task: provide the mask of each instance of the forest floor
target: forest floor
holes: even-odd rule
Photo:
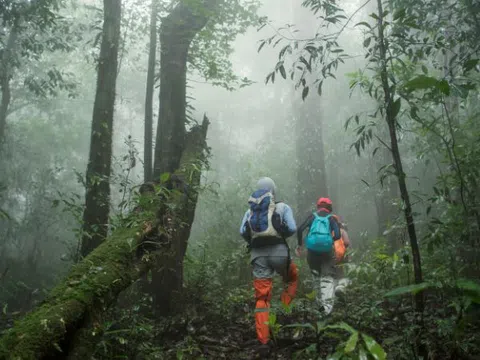
[[[293,359],[297,356],[306,351],[310,346],[315,345],[315,339],[312,337],[299,336],[292,331],[282,330],[278,333],[269,355],[262,357],[258,352],[258,344],[255,333],[255,325],[253,319],[250,320],[239,318],[227,323],[219,323],[213,322],[204,324],[195,334],[191,334],[179,341],[171,341],[168,345],[164,343],[164,347],[171,348],[164,353],[165,359],[230,359],[246,360],[263,358],[264,359]],[[327,338],[322,341],[323,356],[329,355],[337,342]]]
[[[309,352],[317,347],[317,342],[313,330],[305,328],[305,324],[312,324],[321,320],[315,319],[311,312],[307,312],[300,309],[294,309],[289,315],[275,305],[272,310],[275,319],[270,333],[274,343],[268,356],[261,356],[258,352],[258,343],[255,332],[255,323],[252,309],[246,305],[242,308],[238,308],[232,313],[230,319],[209,316],[192,321],[177,333],[170,330],[161,334],[164,350],[162,359],[237,359],[241,360],[260,359],[301,359],[318,358],[308,356]],[[324,357],[335,352],[335,347],[340,340],[329,337],[322,337],[319,341],[318,348],[320,355]],[[324,320],[329,323],[333,323],[339,320],[340,314],[334,314]],[[293,327],[283,327],[289,325]]]

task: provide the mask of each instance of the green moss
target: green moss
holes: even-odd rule
[[[159,201],[158,195],[142,199],[142,210],[137,221],[132,222],[135,226],[117,229],[109,238],[79,263],[73,266],[67,278],[54,288],[39,307],[17,322],[13,328],[6,332],[0,340],[0,360],[13,359],[27,360],[48,358],[60,350],[60,344],[67,338],[71,338],[76,330],[93,310],[101,311],[113,301],[119,293],[140,277],[148,268],[147,264],[143,263],[136,258],[136,248],[141,236],[143,224],[147,222],[155,223],[158,210],[166,208]],[[193,188],[198,187],[200,175],[199,167],[195,164],[204,157],[202,153],[203,141],[195,141],[185,150],[181,160],[181,165],[177,173],[183,175],[186,181],[190,181]],[[169,208],[178,227],[178,221],[188,220],[184,214],[192,212],[189,202],[179,193],[172,193],[169,201],[175,205]],[[205,138],[206,129],[200,134]]]
[[[142,269],[134,259],[136,242],[140,229],[133,228],[131,229],[119,229],[105,242],[81,262],[73,267],[69,275],[63,282],[53,289],[40,307],[16,323],[13,329],[6,333],[0,343],[0,359],[37,359],[48,355],[55,343],[59,344],[64,339],[66,332],[66,326],[75,326],[82,320],[86,312],[95,307],[108,303],[114,299],[118,293],[139,277]]]

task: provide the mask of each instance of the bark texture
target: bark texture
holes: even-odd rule
[[[5,137],[5,132],[9,107],[11,99],[11,94],[10,83],[15,60],[13,54],[17,40],[18,34],[18,19],[12,27],[6,45],[1,53],[0,76],[1,99],[0,106],[0,147],[3,142]]]
[[[152,172],[153,160],[152,156],[153,146],[153,102],[155,71],[155,67],[157,43],[157,27],[158,5],[158,0],[152,0],[151,8],[150,29],[150,39],[146,89],[145,112],[144,144],[144,182],[152,181]]]
[[[198,32],[206,25],[216,6],[222,0],[204,0],[197,2],[179,2],[170,14],[163,19],[160,28],[160,61],[161,65],[160,86],[160,93],[159,97],[160,105],[156,139],[154,166],[154,179],[158,179],[162,173],[173,172],[178,166],[179,160],[185,145],[186,101],[186,83],[187,61],[188,52],[191,42]]]
[[[186,137],[186,96],[187,58],[190,45],[195,36],[201,31],[215,12],[217,6],[223,0],[203,0],[196,2],[179,2],[173,10],[162,21],[160,28],[160,65],[161,69],[159,98],[160,102],[156,141],[153,178],[158,179],[163,173],[172,173],[178,166],[179,160],[186,143],[191,140]],[[175,234],[175,247],[168,261],[157,266],[158,271],[152,271],[152,282],[150,286],[153,296],[157,315],[164,315],[169,314],[177,309],[180,302],[176,300],[182,292],[183,284],[183,260],[190,231],[180,228]],[[193,212],[185,215],[193,220]]]
[[[0,339],[0,360],[13,359],[31,360],[52,359],[86,359],[95,342],[90,338],[86,344],[78,339],[85,335],[78,331],[88,325],[93,326],[106,308],[115,300],[119,293],[128,287],[155,264],[167,263],[173,258],[178,258],[177,251],[181,251],[186,247],[186,243],[179,243],[177,239],[189,233],[196,201],[202,162],[205,160],[205,140],[208,124],[206,119],[202,125],[194,128],[187,135],[189,142],[182,156],[179,169],[174,173],[175,177],[187,179],[186,185],[188,192],[166,184],[171,190],[165,199],[151,194],[140,202],[141,208],[134,214],[136,226],[120,228],[73,268],[67,278],[54,288],[41,305],[23,318]],[[152,238],[155,242],[155,247],[151,246]],[[142,242],[148,237],[148,244]],[[96,331],[94,326],[89,332]]]
[[[121,11],[121,0],[104,0],[104,13],[103,34],[98,65],[97,81],[92,123],[89,160],[86,175],[86,202],[83,217],[83,234],[81,246],[81,256],[86,256],[104,240],[108,231],[108,227],[110,199],[110,182],[112,151],[113,121],[118,61],[118,53],[120,33]]]

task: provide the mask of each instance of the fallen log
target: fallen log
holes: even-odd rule
[[[68,357],[77,334],[85,326],[93,326],[89,331],[95,332],[95,318],[112,304],[121,291],[125,290],[155,264],[160,264],[163,256],[170,258],[177,249],[173,239],[175,233],[189,231],[193,219],[191,207],[195,208],[196,196],[200,178],[201,166],[205,161],[206,135],[209,120],[205,117],[202,125],[194,127],[187,135],[188,141],[182,156],[179,169],[163,182],[170,185],[156,188],[162,191],[139,198],[141,210],[132,215],[125,226],[117,229],[98,247],[79,263],[73,266],[68,276],[56,286],[39,306],[20,320],[0,338],[0,359],[30,360],[49,359],[64,359]],[[171,178],[180,178],[188,189],[179,189],[171,186]]]

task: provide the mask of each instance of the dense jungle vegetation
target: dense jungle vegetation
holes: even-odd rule
[[[303,221],[321,195],[331,197],[335,211],[347,222],[351,244],[344,270],[351,281],[344,299],[327,318],[320,316],[306,259],[292,255],[299,268],[300,286],[291,306],[280,305],[281,280],[276,278],[269,322],[273,344],[272,359],[480,359],[480,16],[479,0],[61,0],[0,0],[0,359],[255,359],[254,297],[249,253],[238,230],[257,179],[267,175],[276,181],[278,198],[292,206],[297,224]],[[292,250],[296,244],[296,236],[287,239]]]

